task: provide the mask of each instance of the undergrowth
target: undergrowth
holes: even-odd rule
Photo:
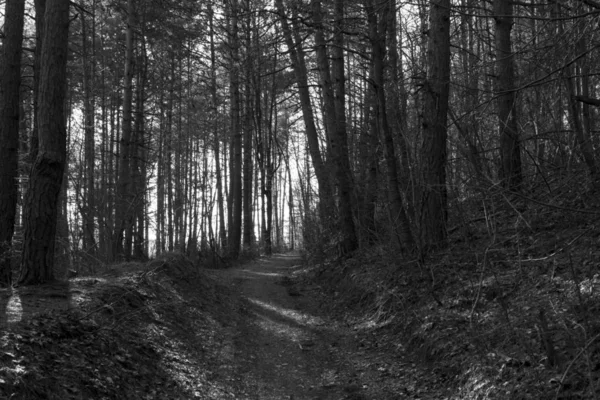
[[[330,301],[323,303],[358,331],[376,336],[380,346],[406,355],[436,376],[434,380],[452,388],[452,399],[600,399],[600,250],[598,246],[600,209],[594,193],[582,193],[559,181],[554,187],[517,195],[499,192],[469,199],[470,204],[462,204],[463,209],[484,211],[484,217],[464,215],[451,221],[449,247],[432,255],[424,262],[403,258],[381,245],[362,250],[343,262],[330,261],[318,265],[304,278],[319,285]]]

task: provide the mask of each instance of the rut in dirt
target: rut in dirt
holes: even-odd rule
[[[345,348],[351,346],[350,339],[339,330],[339,326],[323,316],[317,315],[319,306],[316,288],[304,287],[300,291],[290,283],[290,278],[303,270],[300,257],[292,254],[280,254],[253,264],[226,271],[245,300],[244,316],[230,345],[234,348],[224,351],[235,365],[236,374],[249,399],[366,399],[362,386],[357,379],[357,373],[351,363],[344,359]]]

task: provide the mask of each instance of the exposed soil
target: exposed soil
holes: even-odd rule
[[[326,314],[322,302],[327,301],[317,286],[296,284],[296,277],[306,275],[307,270],[298,257],[291,255],[277,255],[269,259],[264,259],[254,264],[233,270],[225,275],[233,281],[247,302],[245,308],[249,314],[239,325],[233,344],[233,360],[250,399],[386,399],[411,398],[410,393],[419,393],[420,398],[425,398],[425,390],[418,389],[419,373],[412,364],[399,359],[389,353],[370,348],[352,327],[335,320]],[[438,386],[434,399],[442,395]]]
[[[0,398],[23,399],[167,399],[358,399],[443,398],[443,391],[425,382],[428,375],[412,364],[374,346],[353,327],[329,318],[320,289],[309,282],[299,284],[298,276],[306,276],[309,270],[295,254],[278,255],[228,270],[200,270],[183,256],[172,254],[146,264],[123,265],[97,277],[84,277],[65,282],[3,292],[2,335],[0,339]]]

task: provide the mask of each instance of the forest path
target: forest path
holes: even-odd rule
[[[352,338],[342,332],[339,326],[326,318],[315,314],[318,298],[310,293],[310,289],[304,288],[302,293],[292,286],[286,285],[292,273],[303,268],[300,258],[294,254],[280,254],[267,258],[263,258],[254,263],[223,271],[224,278],[228,278],[244,299],[243,316],[230,340],[223,345],[222,358],[231,362],[246,395],[253,399],[358,399],[367,398],[360,394],[363,388],[356,380],[357,375],[351,363],[343,357],[346,349],[354,346]]]
[[[182,255],[168,254],[146,264],[132,263],[128,271],[121,265],[116,274],[108,270],[100,277],[82,277],[66,282],[0,291],[0,304],[6,309],[0,321],[0,398],[24,399],[47,398],[52,400],[121,398],[142,399],[271,400],[334,400],[441,399],[446,398],[430,371],[416,366],[400,352],[381,346],[379,339],[388,335],[395,347],[399,340],[392,332],[364,328],[363,324],[341,322],[343,315],[331,316],[329,307],[320,306],[335,301],[335,295],[322,293],[319,280],[307,279],[314,269],[303,264],[296,254],[279,254],[229,269],[200,269]]]
[[[418,388],[419,382],[423,383],[423,371],[417,371],[412,364],[374,346],[353,327],[336,321],[323,310],[319,303],[327,300],[316,285],[296,282],[292,277],[303,272],[304,268],[298,255],[291,254],[279,254],[268,258],[262,258],[253,263],[217,272],[242,296],[241,315],[228,338],[224,340],[221,352],[221,373],[214,378],[223,380],[236,381],[232,386],[239,388],[236,399],[279,400],[287,399],[334,400],[438,398]]]

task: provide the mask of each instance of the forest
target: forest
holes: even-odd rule
[[[171,260],[219,271],[281,254],[299,254],[306,269],[281,279],[290,296],[302,297],[315,284],[331,315],[348,310],[338,318],[367,323],[387,345],[403,340],[419,364],[436,364],[437,384],[451,382],[456,391],[438,398],[599,398],[600,338],[598,254],[600,103],[600,0],[225,0],[216,2],[200,0],[5,0],[0,3],[0,286],[8,292],[98,275],[104,271]],[[511,383],[506,386],[483,383],[483,376]],[[364,398],[404,398],[371,393]]]

